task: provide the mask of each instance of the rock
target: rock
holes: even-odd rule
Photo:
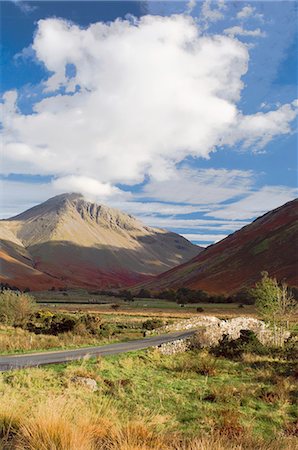
[[[78,376],[76,376],[72,378],[71,381],[87,388],[91,391],[93,391],[93,392],[98,390],[98,386],[96,381],[94,379],[86,377]]]

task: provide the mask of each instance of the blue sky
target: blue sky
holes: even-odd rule
[[[1,162],[1,217],[8,217],[62,192],[81,192],[88,198],[120,208],[139,217],[147,224],[169,228],[202,245],[213,243],[267,211],[297,197],[297,59],[297,2],[212,2],[207,0],[203,2],[71,2],[21,2],[1,1],[1,54],[2,136],[4,147]]]

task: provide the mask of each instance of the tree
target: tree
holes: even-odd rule
[[[132,291],[127,290],[123,290],[119,292],[120,296],[121,297],[125,300],[123,301],[134,301],[134,297],[132,293],[130,292]]]
[[[0,322],[10,325],[17,326],[23,326],[28,320],[33,313],[36,307],[36,303],[33,297],[27,294],[19,292],[9,290],[5,290],[0,293]]]
[[[151,298],[151,294],[149,290],[142,288],[137,295],[138,298]]]
[[[267,272],[261,272],[262,278],[251,291],[252,296],[255,298],[255,302],[257,309],[261,315],[269,324],[273,329],[276,345],[283,345],[283,339],[284,331],[289,328],[289,319],[291,315],[297,307],[297,303],[285,283],[280,286],[275,278],[270,278]]]

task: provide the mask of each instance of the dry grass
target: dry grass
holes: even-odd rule
[[[221,420],[215,429],[208,435],[187,440],[177,433],[168,433],[162,430],[163,423],[167,418],[160,416],[151,416],[134,420],[129,420],[119,417],[112,403],[101,402],[100,396],[97,400],[98,408],[92,408],[81,398],[72,392],[71,395],[55,396],[37,401],[34,405],[29,400],[14,397],[11,390],[2,396],[0,411],[0,430],[2,449],[29,450],[270,450],[294,450],[298,448],[297,443],[294,437],[278,438],[267,443],[252,437],[239,423],[239,417],[234,410],[228,409],[220,411]]]

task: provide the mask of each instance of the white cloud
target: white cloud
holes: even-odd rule
[[[109,182],[136,183],[142,181],[145,173],[166,177],[168,169],[188,155],[207,157],[219,142],[227,127],[231,126],[235,120],[237,110],[234,102],[239,99],[242,86],[241,76],[247,71],[248,51],[240,42],[224,36],[209,37],[199,36],[195,22],[190,17],[182,16],[161,17],[145,16],[136,24],[126,21],[118,20],[110,24],[97,23],[83,29],[58,19],[40,20],[33,46],[38,58],[53,74],[46,83],[48,91],[63,86],[70,91],[78,84],[81,90],[73,95],[59,94],[41,101],[35,105],[35,114],[23,115],[14,108],[14,93],[7,94],[8,99],[4,106],[4,134],[5,148],[2,169],[4,173],[17,172],[52,174],[56,176],[76,175],[96,178],[104,183]],[[76,76],[69,80],[65,75],[65,66],[70,63],[76,66]]]
[[[191,241],[201,242],[199,241],[206,242],[217,242],[227,237],[227,235],[213,234],[207,234],[205,235],[201,234],[197,233],[199,234],[182,234],[182,236]]]
[[[195,7],[197,2],[195,1],[197,0],[189,0],[186,5],[186,12],[187,14],[191,14]]]
[[[253,15],[255,11],[255,8],[250,5],[246,6],[244,6],[237,14],[237,18],[239,19],[243,19],[249,17]]]
[[[237,36],[241,36],[260,37],[265,37],[266,35],[265,31],[264,33],[260,28],[257,28],[253,30],[247,30],[245,29],[241,26],[237,25],[226,29],[225,28],[224,33],[232,37]]]
[[[247,47],[236,39],[226,36],[201,36],[195,22],[190,16],[177,15],[172,17],[145,16],[138,20],[117,20],[109,24],[95,23],[84,29],[60,19],[40,20],[33,44],[37,57],[52,73],[46,83],[46,88],[51,91],[63,87],[68,91],[64,94],[55,92],[35,105],[33,115],[24,115],[16,108],[16,92],[7,92],[4,97],[5,102],[1,107],[3,111],[3,137],[4,149],[1,169],[4,174],[14,173],[47,174],[60,178],[71,177],[88,177],[111,187],[117,183],[135,184],[143,181],[146,174],[157,180],[171,179],[176,165],[187,156],[208,157],[212,151],[226,143],[232,146],[238,141],[266,143],[277,134],[291,131],[289,124],[293,118],[293,114],[284,114],[284,106],[265,117],[258,114],[247,117],[238,112],[236,104],[240,98],[243,85],[241,78],[247,71],[249,57]],[[65,75],[67,64],[73,64],[76,68],[76,75],[70,79]],[[253,127],[253,142],[249,131]],[[75,86],[80,86],[79,91],[74,92]],[[272,131],[268,132],[270,122]]]
[[[38,8],[35,6],[33,6],[27,2],[26,2],[22,0],[11,0],[22,12],[27,14],[32,12],[36,10]]]
[[[238,126],[232,127],[229,138],[227,135],[225,143],[232,144],[236,140],[241,142],[242,139],[244,148],[252,147],[255,152],[261,149],[276,136],[291,133],[291,128],[290,123],[296,118],[298,109],[296,100],[290,104],[286,104],[281,106],[275,110],[264,113],[262,112],[252,115],[243,116],[238,118]]]
[[[225,219],[244,219],[253,218],[261,215],[268,211],[272,210],[297,197],[298,193],[298,189],[282,186],[265,186],[258,191],[253,192],[243,199],[228,205],[218,210],[215,210],[207,214],[207,216]]]
[[[147,183],[143,189],[142,195],[152,199],[158,199],[163,201],[178,202],[203,205],[217,204],[224,201],[244,194],[248,192],[253,184],[254,176],[253,172],[249,171],[218,169],[201,169],[195,170],[185,167],[170,173],[167,179],[163,180],[152,179]],[[176,188],[181,185],[181,189]]]
[[[219,1],[215,3],[214,1],[212,4],[211,0],[206,0],[202,3],[201,12],[201,21],[206,23],[205,24],[206,29],[208,26],[208,22],[216,22],[223,19],[224,15],[222,11],[226,8],[225,1],[223,0],[219,0]]]
[[[202,208],[199,206],[185,205],[168,203],[154,202],[125,201],[112,201],[114,207],[122,210],[134,215],[143,216],[146,222],[146,216],[152,216],[154,221],[156,214],[164,216],[172,215],[189,214],[195,212],[201,211]]]
[[[117,20],[109,24],[95,23],[84,29],[60,19],[40,20],[33,44],[37,58],[51,73],[44,87],[52,95],[35,104],[33,114],[25,115],[17,109],[17,91],[6,92],[1,105],[3,120],[3,147],[1,169],[3,174],[15,173],[51,175],[54,181],[37,187],[29,183],[6,183],[2,201],[4,215],[11,215],[61,192],[80,191],[89,198],[116,206],[139,216],[146,217],[146,224],[197,229],[215,225],[215,221],[189,219],[179,219],[165,215],[189,214],[200,211],[221,218],[248,218],[259,214],[264,204],[269,210],[275,197],[280,204],[292,194],[286,187],[272,187],[274,193],[254,192],[254,174],[248,171],[217,169],[191,169],[181,162],[188,156],[195,158],[209,158],[213,151],[225,145],[232,147],[238,143],[257,152],[276,136],[291,133],[291,123],[297,115],[297,103],[278,106],[275,110],[245,116],[237,107],[243,87],[242,77],[247,72],[249,60],[248,47],[235,38],[236,34],[209,36],[201,34],[194,19],[183,14],[169,17],[146,16],[139,19]],[[208,0],[203,5],[203,22],[215,22],[223,17],[224,2],[213,8]],[[132,185],[142,182],[145,178],[149,180],[138,194],[125,192],[116,187],[117,182]],[[223,222],[216,225],[223,232],[241,227],[243,222]],[[75,77],[67,78],[67,64],[73,64],[76,69]],[[228,201],[234,203],[224,207],[220,203]],[[246,31],[239,27],[243,31],[258,34],[257,30]]]
[[[190,218],[180,219],[173,217],[161,217],[151,216],[151,217],[139,215],[139,218],[145,223],[151,226],[157,226],[162,228],[181,229],[202,230],[204,229],[213,232],[216,230],[223,231],[234,231],[246,225],[251,222],[244,221],[220,220],[211,220],[207,218],[201,219],[194,219]]]
[[[263,14],[258,13],[256,12],[256,8],[251,6],[252,5],[249,5],[245,6],[238,12],[236,16],[238,19],[245,20],[250,18],[257,19],[261,21],[263,21]]]
[[[102,183],[95,179],[83,176],[77,176],[72,175],[64,177],[54,180],[52,183],[54,189],[62,193],[65,192],[75,192],[83,194],[85,197],[95,201],[99,199],[103,201],[112,197],[119,196],[121,197],[125,195],[123,191],[121,191],[117,188],[112,186],[108,183]]]
[[[0,181],[0,196],[1,214],[0,219],[10,217],[20,213],[46,200],[54,195],[52,187],[49,183],[33,183],[10,181],[4,179]]]

